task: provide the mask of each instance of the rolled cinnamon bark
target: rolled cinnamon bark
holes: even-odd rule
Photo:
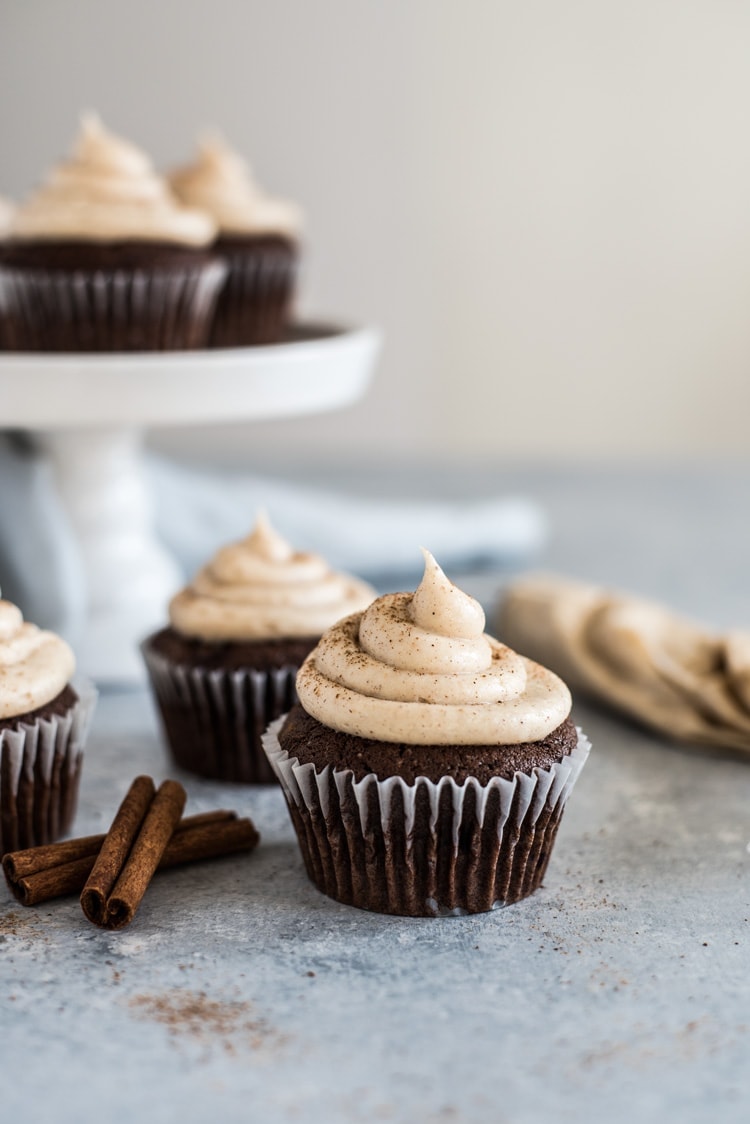
[[[98,925],[104,925],[107,900],[122,870],[155,795],[155,788],[152,778],[138,775],[133,782],[118,810],[103,843],[91,873],[81,894],[81,906],[88,919]]]
[[[30,906],[71,894],[80,894],[87,881],[106,835],[96,835],[8,853],[3,857],[2,865],[8,887],[21,904]],[[251,820],[238,818],[234,811],[217,810],[183,818],[177,826],[157,869],[162,870],[182,864],[196,862],[254,849],[260,837]]]
[[[105,835],[93,835],[6,853],[2,860],[5,875],[16,881],[27,876],[75,862],[83,858],[94,857],[99,854]]]
[[[189,831],[173,836],[159,864],[158,870],[171,868],[178,865],[216,858],[240,851],[254,849],[260,838],[259,834],[251,820],[234,818],[221,823],[197,825]]]
[[[164,781],[154,796],[152,779],[138,776],[120,807],[81,895],[82,909],[90,921],[109,930],[123,928],[132,920],[181,816],[186,800],[186,791],[177,781]]]
[[[96,854],[90,854],[54,867],[42,870],[16,878],[5,863],[5,856],[3,862],[6,881],[12,893],[21,904],[30,906],[58,897],[81,892],[96,860]]]

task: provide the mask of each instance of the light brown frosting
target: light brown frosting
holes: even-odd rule
[[[429,553],[425,551],[425,573],[415,594],[397,593],[378,598],[370,607],[343,620],[326,632],[297,675],[297,692],[303,707],[318,721],[341,732],[382,741],[426,745],[514,744],[541,740],[559,726],[570,714],[571,698],[567,686],[550,671],[522,657],[484,632],[485,616],[479,603],[452,584]]]
[[[15,212],[15,208],[11,201],[0,195],[0,239],[4,239],[7,235],[11,226]]]
[[[734,631],[720,636],[676,614],[663,605],[623,592],[617,592],[553,575],[530,575],[517,581],[507,590],[498,616],[503,635],[512,643],[552,666],[575,687],[595,695],[670,737],[716,747],[721,746],[750,751],[750,632]]]
[[[52,632],[41,630],[35,625],[24,621],[20,610],[10,602],[0,599],[0,719],[10,718],[44,706],[58,695],[70,680],[75,669],[75,659],[72,651],[62,639]]]
[[[223,234],[281,234],[293,239],[298,237],[302,224],[301,210],[294,203],[269,196],[258,187],[247,163],[220,138],[211,136],[199,144],[197,157],[193,164],[176,170],[168,176],[172,191],[187,205],[200,208],[212,215]]]
[[[272,528],[266,514],[261,512],[252,533],[245,539],[220,549],[189,586],[176,595],[170,603],[169,614],[172,626],[185,635],[211,641],[251,640],[290,637],[316,637],[342,617],[370,603],[376,593],[369,585],[348,575],[334,572],[322,557],[313,553],[296,551]]]
[[[53,240],[78,239],[97,242],[141,240],[199,246],[210,244],[216,233],[216,225],[208,213],[185,207],[176,200],[165,181],[156,174],[148,157],[137,147],[107,131],[95,115],[84,115],[70,159],[53,169],[43,184],[16,212],[10,231],[12,238],[27,240]]]

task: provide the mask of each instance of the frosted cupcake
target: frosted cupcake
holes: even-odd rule
[[[69,830],[75,813],[84,742],[95,696],[91,687],[75,689],[71,684],[76,662],[69,646],[57,635],[24,621],[19,608],[5,600],[0,602],[0,853],[51,842]]]
[[[263,513],[251,534],[243,541],[224,547],[169,604],[170,625],[145,641],[143,652],[161,716],[166,739],[177,765],[203,776],[247,783],[271,782],[274,778],[261,745],[261,735],[270,721],[289,710],[296,698],[294,684],[298,668],[327,626],[370,603],[375,591],[358,579],[333,571],[319,555],[296,551],[274,530]]]
[[[298,705],[270,727],[263,744],[283,787],[309,876],[320,890],[339,901],[379,912],[412,916],[480,912],[515,902],[533,892],[542,882],[567,798],[591,747],[570,720],[571,698],[566,685],[549,671],[521,657],[485,633],[482,606],[449,582],[427,551],[425,573],[417,592],[389,594],[332,627],[305,661],[297,679]]]
[[[208,214],[180,205],[142,151],[106,130],[94,115],[85,116],[70,158],[52,170],[40,188],[17,209],[0,256],[0,282],[16,350],[69,351],[118,351],[200,348],[206,341],[214,305],[227,269],[212,247],[217,227]]]
[[[200,143],[195,163],[171,173],[169,181],[175,194],[187,205],[203,209],[213,216],[219,231],[216,248],[228,263],[229,271],[219,298],[211,336],[212,345],[224,347],[272,343],[279,340],[289,319],[294,290],[302,214],[296,204],[269,196],[258,187],[246,162],[220,139],[212,138]]]

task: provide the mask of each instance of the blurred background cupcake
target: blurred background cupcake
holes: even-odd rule
[[[269,722],[286,712],[295,700],[296,672],[325,629],[344,616],[364,607],[374,598],[374,590],[359,579],[333,571],[320,555],[294,550],[271,526],[262,512],[252,533],[245,540],[224,547],[169,604],[170,625],[144,641],[143,652],[171,754],[179,766],[203,776],[247,783],[270,782],[275,779],[262,748],[261,737]]]
[[[22,612],[12,603],[3,599],[0,603],[0,853],[54,841],[69,830],[75,813],[82,760],[82,751],[95,699],[94,690],[89,685],[74,687],[71,683],[76,664],[72,650],[60,637],[23,620]]]
[[[195,162],[170,174],[169,182],[176,195],[184,204],[207,211],[218,224],[217,249],[228,263],[229,271],[220,295],[211,333],[211,344],[225,347],[273,343],[281,339],[290,317],[297,269],[302,214],[296,204],[267,195],[257,184],[247,163],[219,137],[201,140]]]
[[[226,269],[212,248],[216,226],[208,214],[179,205],[142,151],[106,130],[94,114],[84,115],[71,157],[51,171],[42,186],[17,208],[0,255],[0,281],[12,349],[27,351],[143,351],[194,348],[205,344],[218,291]]]
[[[12,203],[6,198],[0,195],[0,248],[6,240],[11,226],[15,209]],[[0,281],[0,350],[6,349],[9,345],[9,337],[6,325],[6,316],[2,285]]]

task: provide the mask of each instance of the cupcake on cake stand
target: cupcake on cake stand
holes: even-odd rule
[[[143,678],[137,643],[164,619],[167,599],[182,583],[182,576],[155,536],[141,457],[145,428],[296,415],[344,406],[365,391],[379,346],[376,332],[325,325],[302,325],[277,341],[290,303],[297,218],[295,208],[259,194],[242,162],[224,147],[209,146],[196,170],[178,177],[180,189],[197,191],[199,207],[181,203],[142,150],[107,130],[95,115],[85,115],[70,156],[49,172],[37,190],[18,208],[0,257],[0,324],[8,351],[0,351],[0,417],[3,426],[27,429],[54,466],[58,491],[78,539],[88,595],[88,621],[78,652],[79,666],[98,681],[128,682]],[[275,239],[246,237],[242,252],[217,251],[227,228],[261,217],[266,235],[283,221],[285,256],[282,264]],[[228,328],[215,339],[225,284],[231,298],[224,315]],[[235,332],[238,321],[258,328],[253,334]],[[250,293],[248,270],[258,284]]]
[[[344,407],[362,396],[372,376],[380,345],[379,332],[370,328],[353,329],[324,324],[306,324],[295,327],[283,343],[261,347],[175,352],[121,353],[0,353],[0,414],[4,426],[30,430],[36,446],[52,460],[60,498],[76,535],[85,572],[89,614],[77,654],[80,668],[100,682],[135,683],[144,678],[137,642],[165,619],[167,600],[183,582],[183,575],[155,535],[152,507],[141,459],[146,428],[297,416]]]

